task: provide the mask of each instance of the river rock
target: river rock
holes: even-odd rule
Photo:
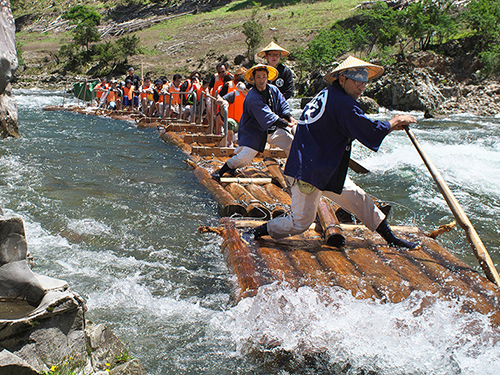
[[[82,298],[70,289],[65,281],[34,273],[30,267],[28,247],[26,241],[23,221],[18,218],[10,218],[0,215],[0,374],[35,374],[47,372],[52,368],[57,369],[57,373],[77,373],[94,374],[108,370],[121,374],[137,374],[141,375],[146,373],[139,361],[132,358],[123,344],[109,329],[101,325],[94,325],[85,319],[86,306]]]
[[[15,24],[11,9],[9,0],[0,0],[0,37],[0,66],[0,136],[4,138],[9,136],[14,137],[19,137],[17,117],[17,107],[14,99],[12,96],[12,87],[11,82],[18,65],[17,55],[15,45]]]

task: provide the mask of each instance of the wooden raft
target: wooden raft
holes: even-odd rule
[[[282,174],[283,160],[275,160],[284,156],[282,150],[269,150],[255,158],[253,164],[238,171],[237,175],[217,181],[210,176],[233,154],[234,149],[218,147],[222,136],[206,133],[206,126],[171,120],[146,119],[143,115],[85,111],[71,108],[70,111],[105,116],[124,116],[135,121],[138,127],[158,126],[162,140],[177,145],[188,157],[187,164],[191,166],[200,183],[208,189],[220,206],[222,218],[218,228],[200,227],[199,232],[215,232],[223,238],[222,249],[229,268],[237,277],[235,296],[236,301],[257,294],[258,287],[275,282],[285,282],[293,288],[304,286],[336,286],[349,290],[357,299],[375,299],[390,303],[398,303],[405,299],[414,291],[430,292],[436,298],[462,301],[462,312],[478,312],[489,316],[493,324],[500,325],[500,289],[474,269],[443,248],[435,239],[435,233],[427,234],[415,227],[392,227],[397,235],[412,241],[417,241],[422,245],[416,250],[389,247],[382,238],[362,225],[348,224],[354,218],[348,213],[325,200],[320,203],[317,220],[309,230],[300,235],[278,240],[265,236],[249,246],[241,240],[240,233],[248,228],[259,225],[272,218],[286,214],[292,201],[286,190],[286,181]],[[391,208],[375,202],[385,213]],[[47,110],[62,109],[58,107]]]
[[[276,282],[285,282],[294,288],[305,286],[339,286],[351,292],[357,299],[377,299],[382,301],[395,303],[400,302],[409,296],[411,292],[417,290],[431,293],[445,300],[459,300],[463,302],[462,312],[476,312],[489,315],[495,325],[500,325],[500,289],[472,268],[447,251],[436,241],[416,228],[410,227],[393,227],[394,231],[402,237],[413,240],[417,239],[421,244],[420,249],[411,251],[405,249],[389,247],[381,237],[361,225],[341,224],[346,244],[340,248],[328,246],[316,228],[311,228],[304,234],[274,241],[270,236],[264,236],[253,244],[249,245],[242,241],[240,235],[240,228],[246,228],[263,223],[223,218],[222,225],[217,231],[223,238],[222,248],[229,267],[237,276],[236,300],[255,295],[260,286]],[[203,232],[211,229],[199,228]]]

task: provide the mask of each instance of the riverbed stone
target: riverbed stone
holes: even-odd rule
[[[1,349],[0,352],[0,374],[5,375],[36,375],[40,373],[28,363],[21,358],[17,356],[5,349]]]

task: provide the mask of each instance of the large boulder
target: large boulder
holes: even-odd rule
[[[17,109],[15,101],[12,95],[12,89],[11,82],[18,65],[18,62],[15,43],[15,24],[11,9],[9,0],[0,0],[0,137],[19,137],[18,123],[17,118]]]
[[[11,374],[16,375],[45,373],[52,369],[54,373],[73,373],[77,370],[86,374],[109,373],[128,375],[136,374],[141,375],[146,373],[139,361],[128,355],[128,351],[118,338],[106,326],[92,324],[85,319],[86,306],[82,298],[70,289],[66,282],[34,273],[28,260],[30,256],[26,241],[23,222],[18,218],[5,218],[0,209],[0,374]]]

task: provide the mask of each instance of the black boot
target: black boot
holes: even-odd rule
[[[410,242],[400,238],[396,237],[392,231],[386,219],[384,219],[377,228],[376,231],[386,240],[388,244],[395,246],[405,247],[410,249],[414,249],[418,246],[416,243]]]
[[[227,164],[226,162],[221,169],[220,169],[214,173],[212,175],[213,178],[219,181],[222,176],[226,173],[228,172],[232,175],[234,174],[235,170],[235,169],[230,168]]]
[[[241,237],[243,241],[249,244],[255,243],[255,239],[256,239],[268,234],[267,224],[264,224],[259,226],[242,233]]]

